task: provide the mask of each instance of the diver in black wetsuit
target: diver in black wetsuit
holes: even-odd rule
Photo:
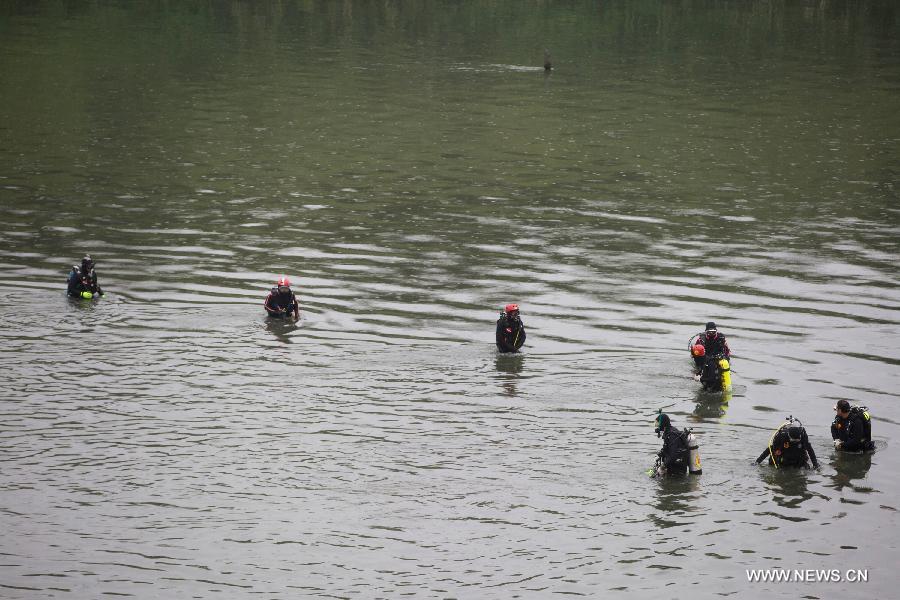
[[[819,467],[814,450],[809,441],[807,433],[799,420],[790,417],[773,435],[768,446],[756,460],[757,465],[767,458],[776,468],[785,466],[809,468],[810,461],[814,469],[818,469]]]
[[[690,451],[687,436],[687,430],[679,431],[672,424],[670,418],[667,414],[660,412],[656,418],[655,434],[663,439],[663,447],[657,452],[658,462],[657,474],[682,475],[688,471],[690,460]]]
[[[871,417],[866,407],[853,406],[846,400],[838,400],[834,408],[836,415],[831,427],[831,431],[835,449],[853,452],[864,451],[874,451],[875,445],[871,438]]]
[[[723,356],[730,361],[731,352],[724,335],[718,332],[715,322],[707,322],[704,333],[698,334],[694,346],[700,345],[704,348],[700,353],[691,348],[695,363],[695,374],[700,374],[706,361],[719,356]]]
[[[282,277],[276,282],[276,286],[272,288],[265,301],[264,307],[269,316],[279,318],[293,317],[294,320],[299,319],[299,304],[295,295],[290,286],[290,282],[287,277]]]
[[[84,292],[88,292],[92,295],[103,295],[103,292],[98,283],[98,278],[94,268],[95,264],[90,255],[85,255],[80,265],[73,265],[67,279],[67,295],[75,297],[82,297]]]
[[[526,334],[523,322],[520,317],[518,304],[507,304],[504,311],[501,314],[497,322],[496,329],[496,344],[500,352],[517,352],[522,346],[526,339]]]

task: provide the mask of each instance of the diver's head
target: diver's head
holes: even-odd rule
[[[842,399],[835,404],[834,409],[842,418],[848,418],[851,408],[849,401]]]
[[[707,322],[705,328],[706,337],[712,339],[716,339],[718,335],[716,324],[713,322]]]
[[[290,280],[285,276],[281,276],[276,283],[276,287],[280,293],[288,293],[292,290],[290,288],[291,284]]]
[[[513,320],[518,319],[520,314],[519,311],[519,305],[514,303],[510,303],[505,306],[505,313],[508,318]]]
[[[81,267],[82,271],[86,272],[90,272],[94,267],[94,262],[89,254],[84,256],[81,263]]]
[[[791,425],[787,429],[789,440],[793,441],[797,441],[801,440],[803,429],[800,425]]]
[[[655,420],[656,427],[654,431],[659,438],[662,433],[667,431],[671,426],[671,421],[668,415],[664,413],[660,410]]]

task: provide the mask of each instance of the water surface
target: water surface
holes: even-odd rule
[[[0,9],[0,274],[7,294],[0,312],[9,393],[0,403],[1,597],[8,598],[166,597],[381,598],[716,597],[888,598],[897,583],[897,438],[900,313],[898,167],[899,11],[891,2],[485,2],[386,2],[164,3],[142,8],[119,2],[12,2]],[[705,473],[689,480],[655,482],[644,475],[660,443],[652,433],[652,417],[660,407],[701,441]],[[689,376],[687,341],[709,319],[717,321],[735,351],[733,396],[703,396]],[[788,474],[752,465],[774,428],[789,414],[803,419],[819,455],[822,471]],[[830,448],[831,407],[840,397],[870,407],[880,451],[871,457],[837,456]],[[869,570],[869,583],[749,584],[744,570],[772,567]],[[493,322],[501,305],[520,302],[529,337],[523,354],[500,357],[493,347]],[[86,252],[93,254],[107,297],[95,303],[69,302],[63,294],[65,272]],[[297,325],[267,322],[260,303],[280,274],[293,278],[304,314]],[[554,56],[551,74],[541,68],[544,47]]]

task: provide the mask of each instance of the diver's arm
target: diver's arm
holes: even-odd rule
[[[264,307],[268,314],[273,315],[280,314],[280,309],[273,307],[271,304],[274,294],[270,292],[265,301]]]
[[[662,459],[667,453],[667,449],[669,444],[669,440],[667,435],[663,432],[663,444],[657,454]]]
[[[818,470],[819,465],[813,448],[809,441],[807,433],[804,428],[803,434],[801,438],[801,442],[807,453],[814,468]]]
[[[74,267],[70,272],[67,279],[67,294],[74,296],[78,295],[78,291],[77,289],[79,281],[78,271]]]
[[[840,439],[840,429],[838,428],[839,422],[837,417],[833,422],[831,426],[831,430],[832,440],[836,440]]]
[[[506,336],[506,320],[502,317],[497,321],[496,336],[496,345],[501,351],[506,352],[510,350],[510,348]]]
[[[756,460],[756,464],[759,464],[770,455],[770,450],[767,446],[766,448],[763,452]]]

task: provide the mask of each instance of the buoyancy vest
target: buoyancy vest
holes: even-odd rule
[[[292,291],[285,294],[281,293],[277,286],[271,289],[269,303],[272,307],[285,309],[288,313],[294,310],[296,302],[294,293]]]
[[[709,338],[704,332],[697,341],[705,347],[705,354],[707,357],[714,356],[725,353],[725,345],[726,343],[725,336],[720,333],[714,338]]]
[[[668,473],[683,473],[687,470],[689,463],[689,446],[687,438],[689,434],[687,430],[680,431],[671,426],[664,434],[664,441],[663,452],[661,457]]]
[[[502,312],[497,322],[497,336],[498,346],[502,345],[508,348],[517,350],[524,344],[525,338],[525,331],[523,322],[519,319],[509,319],[505,313]]]

